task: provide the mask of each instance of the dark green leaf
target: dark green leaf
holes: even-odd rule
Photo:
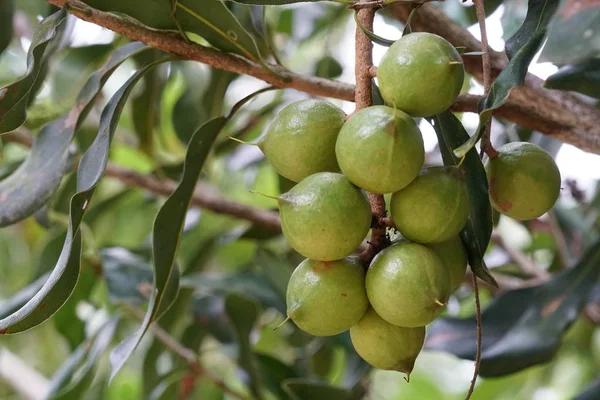
[[[196,329],[207,331],[221,343],[231,343],[235,340],[233,330],[231,326],[227,321],[227,317],[224,310],[224,299],[221,297],[207,296],[202,295],[193,298],[192,308]]]
[[[559,0],[529,0],[528,11],[525,20],[520,28],[511,38],[506,41],[506,52],[510,61],[497,77],[491,86],[489,93],[480,100],[478,106],[480,117],[479,125],[475,134],[460,146],[454,149],[454,154],[461,159],[481,138],[485,130],[486,125],[492,116],[492,111],[504,104],[513,88],[523,85],[529,65],[540,48],[544,41],[548,24],[559,4]]]
[[[24,77],[16,82],[2,88],[0,88],[0,134],[11,131],[22,125],[25,121],[27,113],[27,107],[30,101],[29,97],[32,92],[32,88],[36,85],[45,59],[49,56],[45,51],[54,38],[56,40],[60,39],[59,28],[66,19],[67,14],[64,10],[60,10],[41,21],[34,34],[27,56],[27,71]]]
[[[101,116],[99,133],[93,143],[83,156],[79,164],[77,176],[77,186],[78,192],[72,197],[71,202],[68,230],[60,256],[48,280],[41,289],[29,302],[16,312],[0,321],[0,333],[15,333],[23,331],[41,323],[50,317],[64,304],[71,294],[78,280],[80,268],[81,241],[79,229],[84,214],[95,189],[103,174],[108,160],[108,152],[117,122],[124,107],[126,100],[134,85],[146,71],[160,62],[149,65],[135,73],[115,94],[104,109]],[[71,127],[77,124],[78,117],[85,113],[99,89],[100,84],[107,79],[108,72],[102,73],[98,72],[92,76],[82,91],[81,96],[82,101],[78,101],[73,113],[75,117],[65,119]],[[121,49],[139,50],[139,43],[131,43]],[[116,55],[123,59],[123,51]]]
[[[227,121],[225,117],[218,117],[201,126],[192,137],[188,146],[182,180],[176,189],[166,201],[159,211],[154,222],[153,237],[154,279],[146,315],[140,328],[131,336],[117,346],[110,354],[111,380],[124,364],[136,348],[151,323],[165,313],[176,299],[179,288],[179,272],[175,262],[185,219],[200,173],[215,139]]]
[[[544,85],[546,88],[564,90],[576,91],[593,97],[600,98],[600,59],[593,58],[578,64],[565,66],[547,79]]]
[[[163,68],[159,67],[154,69],[144,76],[142,81],[143,89],[132,98],[131,107],[134,131],[139,141],[139,145],[142,151],[151,156],[154,154],[153,137],[154,129],[158,125],[159,121],[161,97],[166,81],[167,75],[167,68]],[[158,50],[154,49],[149,52],[145,52],[134,57],[138,67],[158,59],[165,55]]]
[[[489,16],[496,11],[496,10],[503,2],[503,0],[483,0],[483,4],[485,11],[485,15]],[[476,6],[472,5],[466,8],[466,13],[471,23],[477,23],[478,20],[476,14]]]
[[[236,53],[246,57],[256,62],[261,62],[261,58],[255,41],[224,4],[221,0],[205,0],[201,2],[193,0],[154,0],[150,1],[142,0],[133,1],[111,0],[85,0],[84,2],[99,10],[125,14],[152,28],[162,30],[178,31],[178,24],[184,32],[190,32],[201,36],[214,46],[225,51]],[[173,18],[172,7],[175,3],[175,18]]]
[[[48,201],[58,187],[66,170],[69,149],[75,131],[87,115],[96,97],[114,70],[132,54],[143,50],[143,44],[136,42],[122,47],[114,52],[103,68],[94,73],[89,79],[79,94],[75,106],[68,114],[45,126],[35,139],[32,150],[27,159],[10,177],[0,182],[0,227],[10,225],[31,215]]]
[[[250,384],[250,388],[254,397],[258,398],[262,398],[261,385],[259,374],[258,361],[250,343],[250,335],[255,324],[260,314],[260,308],[257,303],[249,298],[239,294],[229,294],[225,300],[225,309],[233,326],[234,326],[239,347],[238,361],[239,365],[249,376]]]
[[[41,289],[48,278],[50,274],[44,274],[28,285],[12,295],[9,299],[3,301],[0,305],[0,318],[5,318],[13,313],[22,307]]]
[[[92,266],[87,264],[83,261],[84,264],[76,287],[73,293],[65,304],[54,316],[52,321],[57,331],[65,338],[72,349],[75,349],[85,338],[85,322],[80,319],[77,315],[76,309],[80,302],[87,300],[90,296],[98,278]]]
[[[13,0],[3,0],[0,4],[0,54],[7,48],[11,41],[13,33]]]
[[[193,288],[204,294],[216,296],[224,296],[228,293],[232,293],[245,294],[254,298],[263,304],[268,307],[274,307],[284,312],[285,310],[285,303],[277,292],[260,276],[250,271],[246,271],[233,275],[195,274],[181,278],[181,287]]]
[[[382,46],[387,47],[391,46],[395,41],[396,40],[391,40],[383,38],[377,35],[373,32],[372,32],[361,24],[357,17],[357,13],[355,11],[354,16],[355,22],[357,25],[368,38],[373,42]]]
[[[563,333],[577,317],[585,305],[600,276],[600,242],[596,242],[585,254],[576,266],[561,273],[542,285],[505,292],[492,300],[482,314],[483,337],[480,376],[489,377],[507,375],[534,365],[550,361],[560,346]],[[425,348],[448,351],[462,358],[474,359],[476,351],[476,318],[459,319],[455,317],[436,320],[428,330]]]
[[[255,256],[255,262],[264,279],[278,295],[283,307],[280,311],[285,312],[285,303],[288,282],[295,267],[274,254],[265,249],[260,249]]]
[[[600,396],[600,380],[597,380],[589,386],[582,392],[576,396],[573,400],[597,400]]]
[[[230,84],[237,76],[236,74],[226,71],[214,69],[210,69],[210,78],[208,86],[202,91],[202,83],[206,81],[206,75],[204,71],[198,67],[198,63],[186,62],[179,62],[175,64],[177,69],[182,73],[185,84],[185,90],[175,105],[172,116],[173,125],[180,140],[187,143],[192,135],[199,126],[208,120],[223,114],[223,106],[225,94]]]
[[[289,397],[282,387],[282,382],[288,379],[300,377],[302,374],[292,366],[290,366],[271,356],[263,354],[257,354],[257,356],[260,366],[261,379],[270,390],[271,391],[276,394],[279,399],[284,399]]]
[[[52,94],[53,106],[61,106],[59,107],[71,106],[79,91],[91,73],[102,66],[105,62],[107,57],[115,50],[113,44],[101,44],[97,45],[93,45],[66,49],[64,53],[53,68],[52,78]]]
[[[371,81],[372,87],[372,101],[373,105],[384,105],[385,103],[382,96],[379,88],[375,82],[373,78]]]
[[[331,79],[338,78],[343,72],[343,68],[339,61],[337,61],[333,56],[326,55],[317,62],[314,73],[317,76],[326,78]]]
[[[474,274],[481,279],[497,287],[495,280],[486,267],[483,257],[488,246],[493,228],[492,209],[489,200],[487,178],[485,170],[475,148],[471,148],[465,156],[460,168],[468,188],[470,203],[470,212],[467,224],[460,235],[468,254],[469,264]],[[429,119],[436,132],[440,149],[445,165],[459,165],[460,161],[451,150],[459,144],[463,143],[468,136],[460,121],[448,110]]]
[[[90,387],[94,378],[96,365],[112,341],[119,321],[118,317],[113,317],[103,325],[95,336],[80,346],[62,366],[52,379],[48,398],[55,400],[77,400],[82,399]]]
[[[352,396],[350,392],[341,388],[332,386],[326,382],[304,378],[297,378],[293,379],[289,379],[283,382],[283,389],[295,400],[351,400]]]
[[[592,57],[597,57],[600,53],[600,19],[600,4],[596,1],[569,0],[563,2],[549,29],[548,39],[540,58],[540,62],[551,62],[562,65],[579,63],[583,60]]]
[[[132,253],[126,249],[122,248],[109,248],[101,250],[99,255],[103,266],[103,275],[105,278],[108,289],[110,299],[114,302],[124,302],[129,304],[138,305],[147,301],[147,297],[144,295],[152,284],[153,276],[151,267],[149,263],[141,257]]]

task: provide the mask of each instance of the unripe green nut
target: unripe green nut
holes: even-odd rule
[[[458,234],[463,228],[467,221],[469,213],[469,206],[468,191],[460,170],[455,167],[430,167],[424,169],[414,181],[405,188],[393,194],[390,202],[391,216],[395,227],[405,238],[418,243],[436,243],[445,241]]]
[[[359,323],[350,329],[351,340],[356,351],[366,362],[377,368],[385,370],[393,370],[405,373],[409,377],[415,362],[423,346],[426,331],[425,327],[408,328],[398,327],[387,322],[378,315],[375,310],[369,308]]]
[[[283,194],[279,198],[279,206],[283,233],[292,248],[309,259],[324,261],[339,260],[351,254],[361,243],[368,233],[372,219],[370,205],[365,194],[355,186],[342,174],[326,172],[322,172],[309,176],[300,182],[288,192]]]
[[[316,261],[305,259],[295,270],[290,279],[287,290],[287,315],[295,322],[298,327],[306,332],[315,336],[328,336],[337,334],[347,330],[360,321],[368,306],[368,302],[365,288],[365,273],[361,265],[355,259],[345,259],[334,261]]]
[[[464,79],[464,68],[460,55],[452,45],[442,37],[430,33],[418,32],[404,36],[389,47],[384,55],[378,68],[377,76],[381,94],[387,105],[395,107],[415,117],[433,116],[449,108],[460,92]]]
[[[317,99],[308,99],[289,104],[277,115],[265,134],[259,141],[258,145],[277,172],[281,175],[293,181],[298,182],[304,178],[315,173],[324,171],[335,172],[339,170],[335,155],[335,144],[338,134],[344,123],[345,115],[341,109],[326,101]]]
[[[340,168],[352,183],[368,191],[381,194],[389,193],[402,189],[415,179],[424,162],[424,148],[421,133],[412,118],[403,112],[386,106],[373,106],[358,111],[347,120],[339,134],[336,144],[336,155]]]
[[[553,158],[541,148],[531,143],[523,142],[513,142],[504,145],[498,149],[498,156],[486,162],[490,200],[494,208],[501,213],[517,220],[527,220],[539,217],[552,208],[560,193],[561,179],[560,172]]]
[[[448,240],[438,243],[432,243],[427,245],[427,247],[434,251],[440,258],[449,276],[450,288],[450,294],[459,288],[464,280],[468,260],[466,251],[459,236],[454,236]]]
[[[439,315],[447,301],[450,293],[450,280],[449,275],[441,260],[434,251],[422,245],[408,242],[399,242],[381,251],[372,261],[366,276],[366,287],[368,299],[375,310],[382,318],[393,325],[411,328],[427,325]]]

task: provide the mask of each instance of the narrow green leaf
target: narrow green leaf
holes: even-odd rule
[[[226,117],[218,117],[201,126],[192,137],[187,151],[183,176],[181,181],[177,188],[160,209],[154,223],[153,236],[154,279],[147,311],[143,322],[139,329],[131,336],[114,348],[110,355],[111,373],[111,380],[115,376],[136,348],[151,323],[165,313],[176,299],[179,288],[179,271],[175,262],[187,211],[202,168],[210,151],[212,144],[227,121]]]
[[[13,22],[12,24],[14,7],[13,6],[13,0],[3,0],[0,4],[0,54],[7,48],[11,41],[13,33]]]
[[[261,56],[254,40],[224,4],[221,0],[170,0],[158,1],[132,0],[128,1],[116,0],[85,0],[84,2],[94,8],[104,11],[125,14],[154,29],[174,31],[179,31],[179,26],[185,32],[193,33],[202,37],[215,47],[225,51],[239,54],[256,62],[260,62]],[[173,3],[175,7],[175,18],[173,18]]]
[[[54,314],[64,304],[71,294],[77,282],[80,269],[81,237],[78,231],[86,209],[97,185],[103,174],[108,160],[108,151],[117,123],[126,101],[134,85],[143,75],[149,69],[169,58],[165,58],[149,65],[138,71],[116,92],[102,112],[99,132],[95,140],[83,156],[79,164],[77,175],[77,192],[71,199],[69,222],[67,233],[60,256],[48,280],[37,294],[26,304],[16,312],[0,321],[0,333],[9,334],[20,332],[40,324]],[[82,99],[87,97],[89,101],[78,101],[75,110],[84,113],[97,92],[85,88],[97,88],[103,80],[107,79],[107,74],[94,74],[82,91]],[[139,49],[139,44],[132,43],[128,45]],[[68,125],[75,125],[77,121],[71,121]]]
[[[562,337],[567,329],[578,317],[583,307],[587,304],[600,276],[600,241],[591,246],[576,266],[560,273],[544,284],[505,292],[493,299],[482,314],[482,325],[484,330],[480,371],[481,377],[494,377],[508,375],[532,366],[544,363],[552,359],[561,345]],[[474,317],[464,319],[454,318],[442,318],[435,321],[428,329],[428,334],[425,345],[427,349],[447,351],[460,357],[474,360],[476,352],[476,339],[477,323]]]
[[[396,40],[391,40],[383,38],[377,35],[373,32],[372,32],[361,24],[357,17],[357,13],[355,11],[354,16],[355,22],[357,25],[369,39],[373,42],[382,46],[387,47],[391,46],[395,41]]]
[[[59,185],[66,170],[70,145],[76,130],[87,115],[96,97],[116,68],[120,65],[130,56],[135,53],[146,49],[143,44],[136,42],[124,46],[115,51],[105,65],[91,76],[78,95],[75,105],[68,114],[45,126],[36,137],[31,151],[25,162],[8,178],[0,182],[0,227],[13,224],[31,215],[45,204],[55,192]]]
[[[488,194],[488,188],[486,172],[476,149],[471,147],[460,167],[468,189],[470,204],[470,211],[467,224],[460,234],[468,254],[469,264],[474,274],[481,279],[497,287],[497,283],[486,267],[483,257],[488,246],[493,228],[492,211]],[[452,149],[459,144],[464,142],[468,135],[461,123],[450,111],[446,111],[428,119],[435,129],[440,149],[445,165],[459,165],[460,161],[453,153]]]
[[[50,383],[50,388],[47,398],[54,400],[77,400],[82,399],[90,387],[95,376],[96,365],[111,343],[116,331],[119,320],[118,316],[112,318],[106,322],[94,336],[79,346],[66,361],[53,377]]]
[[[478,106],[480,117],[479,125],[475,134],[453,151],[457,158],[462,158],[480,140],[485,130],[486,125],[492,116],[493,111],[504,104],[513,88],[524,84],[528,68],[535,55],[543,44],[549,22],[558,7],[559,0],[529,0],[526,18],[519,30],[510,38],[506,42],[506,52],[510,61],[497,77],[491,86],[489,93],[480,100]]]
[[[154,69],[145,75],[142,81],[143,89],[133,97],[130,103],[133,122],[134,131],[138,139],[141,150],[150,156],[154,155],[154,146],[153,141],[155,128],[159,123],[160,109],[162,93],[166,82],[168,69],[159,67]],[[145,52],[134,57],[137,65],[141,66],[156,60],[165,55],[161,51],[154,49],[149,52]]]
[[[294,378],[285,380],[282,384],[283,388],[290,396],[294,400],[352,400],[352,394],[343,388],[335,387],[326,382],[305,378]]]
[[[585,390],[577,395],[573,400],[595,400],[599,398],[600,398],[600,379],[596,379],[593,383],[588,386]]]
[[[250,378],[250,388],[254,397],[258,398],[262,398],[261,385],[258,366],[258,361],[250,343],[250,335],[254,326],[260,314],[260,308],[256,302],[246,296],[239,294],[229,294],[225,300],[225,309],[235,329],[239,348],[238,359],[239,364],[248,374]]]
[[[45,51],[54,38],[61,38],[58,34],[60,27],[66,19],[67,14],[64,10],[60,10],[41,21],[33,35],[32,41],[27,54],[27,70],[25,76],[13,83],[0,89],[0,134],[14,130],[24,123],[27,115],[27,107],[30,101],[30,95],[39,77],[45,59],[50,56]]]
[[[544,85],[547,88],[554,89],[575,91],[593,97],[600,98],[600,59],[596,58],[591,58],[581,63],[573,65],[566,65],[547,79]]]

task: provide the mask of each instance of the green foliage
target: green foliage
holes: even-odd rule
[[[348,332],[328,337],[312,337],[289,321],[273,331],[285,318],[287,286],[294,268],[303,260],[277,230],[254,219],[263,212],[277,213],[275,201],[247,193],[255,189],[276,197],[297,185],[279,175],[261,155],[225,139],[257,140],[284,106],[305,98],[290,89],[255,99],[256,81],[196,62],[177,59],[121,36],[96,38],[87,29],[67,19],[67,10],[82,16],[86,11],[51,7],[42,0],[0,0],[0,110],[0,153],[0,364],[6,348],[48,378],[48,399],[292,399],[463,399],[476,350],[473,290],[464,284],[452,294],[441,317],[427,327],[427,338],[408,385],[396,373],[373,369],[355,351]],[[448,110],[427,119],[435,130],[439,147],[426,154],[425,163],[458,166],[467,185],[470,202],[468,222],[460,234],[472,273],[490,285],[480,285],[483,314],[483,357],[474,399],[534,398],[542,387],[560,398],[597,399],[600,387],[595,379],[600,352],[599,330],[591,320],[598,298],[600,189],[588,190],[582,201],[570,184],[563,183],[561,198],[547,217],[522,224],[503,216],[494,227],[485,170],[474,146],[487,119],[524,80],[527,69],[549,33],[541,58],[562,68],[544,83],[545,88],[575,91],[598,99],[598,4],[538,0],[484,0],[487,15],[504,5],[503,25],[509,62],[480,104],[480,129],[469,139],[467,119]],[[354,11],[346,9],[351,1],[283,0],[84,1],[88,5],[126,20],[205,46],[211,54],[232,53],[239,63],[258,63],[268,70],[297,72],[329,79],[350,79],[348,44],[354,39]],[[536,141],[537,132],[503,122],[494,124],[494,137]],[[466,27],[476,22],[474,9],[450,1],[435,5]],[[0,398],[22,398],[9,381],[0,379]],[[352,216],[334,220],[343,233],[351,229]],[[362,29],[373,42],[387,47],[393,42]],[[373,105],[384,105],[381,92],[373,80]],[[348,104],[327,99],[349,113]],[[284,158],[292,158],[298,149],[291,148]],[[535,269],[520,268],[524,259]],[[235,105],[233,100],[255,92]]]

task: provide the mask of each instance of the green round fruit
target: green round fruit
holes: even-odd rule
[[[501,213],[517,220],[527,220],[539,217],[551,209],[560,194],[561,179],[560,172],[552,157],[541,148],[531,143],[523,142],[512,142],[504,145],[498,149],[498,157],[487,161],[486,167],[489,188],[490,200],[494,208]]]
[[[335,144],[338,134],[344,123],[345,115],[341,109],[326,101],[315,99],[309,99],[296,102],[288,105],[279,113],[269,127],[265,135],[259,140],[258,145],[277,172],[281,175],[293,181],[298,182],[304,178],[315,173],[324,171],[335,172],[339,170],[335,155]]]
[[[430,167],[423,170],[415,180],[405,188],[393,194],[390,202],[391,216],[395,227],[405,238],[418,243],[436,243],[445,241],[458,234],[467,222],[469,211],[469,202],[467,188],[460,171],[454,167]]]
[[[384,55],[378,68],[377,76],[381,94],[387,105],[393,106],[415,117],[431,116],[440,113],[449,108],[460,92],[463,84],[464,76],[464,68],[460,55],[452,45],[443,38],[435,34],[418,32],[406,35],[391,45]]]
[[[356,352],[367,362],[377,368],[385,370],[393,370],[405,373],[409,377],[415,362],[423,346],[426,331],[425,327],[408,328],[398,327],[387,322],[378,315],[375,310],[369,308],[359,323],[350,329],[350,337]]]
[[[441,260],[434,251],[422,245],[408,242],[399,242],[381,251],[372,261],[366,276],[366,289],[368,298],[375,311],[385,320],[394,325],[410,328],[427,325],[439,315],[448,300],[450,292],[450,282],[449,275]]]
[[[381,194],[390,193],[406,187],[418,174],[424,162],[424,148],[421,133],[412,118],[403,112],[386,106],[373,106],[358,111],[347,120],[338,136],[336,144],[336,155],[340,168],[352,183],[368,191]]]
[[[370,205],[365,194],[355,186],[342,174],[326,172],[310,175],[300,182],[288,192],[283,194],[279,198],[279,206],[283,233],[292,248],[309,259],[324,261],[339,260],[351,254],[361,243],[368,233],[372,219]]]
[[[296,268],[291,277],[287,289],[287,314],[301,330],[315,336],[329,336],[344,332],[360,321],[368,306],[368,301],[365,289],[365,274],[363,268],[356,260],[346,259],[334,261],[314,261],[307,258]]]
[[[450,294],[459,288],[464,280],[468,260],[466,251],[459,236],[455,236],[445,242],[427,244],[427,247],[434,251],[440,258],[449,276],[450,288]]]

